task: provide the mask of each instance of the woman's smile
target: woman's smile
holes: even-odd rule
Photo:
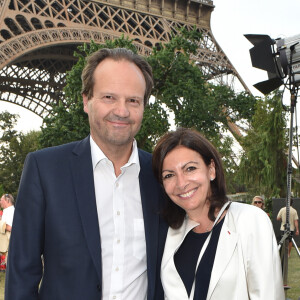
[[[183,194],[182,194],[177,195],[181,198],[191,198],[195,193],[197,189],[196,187],[195,189],[193,189]]]

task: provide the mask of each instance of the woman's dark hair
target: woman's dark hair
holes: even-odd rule
[[[152,165],[154,174],[160,183],[162,184],[162,168],[164,160],[167,154],[175,148],[180,145],[195,151],[200,154],[206,165],[209,166],[213,160],[215,166],[216,178],[210,182],[211,194],[208,198],[210,202],[210,207],[208,215],[209,219],[213,221],[216,219],[214,215],[216,208],[221,208],[228,200],[226,193],[226,186],[222,162],[219,153],[211,143],[203,136],[198,132],[194,130],[185,128],[179,128],[175,131],[171,131],[165,134],[158,142],[154,150],[152,160]],[[171,228],[178,229],[182,224],[186,214],[184,210],[173,202],[165,193],[166,204],[162,214]]]
[[[110,49],[106,48],[102,48],[88,56],[86,65],[83,70],[81,78],[82,78],[82,86],[81,93],[87,96],[89,100],[93,97],[94,79],[94,74],[95,70],[100,63],[105,59],[109,58],[115,61],[125,60],[129,62],[133,63],[139,68],[143,75],[146,83],[146,88],[144,98],[144,105],[146,106],[150,97],[153,86],[153,79],[152,68],[144,58],[135,53],[128,49],[124,48],[116,48]]]

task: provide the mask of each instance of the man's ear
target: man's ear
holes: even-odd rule
[[[84,112],[88,113],[88,100],[89,102],[88,97],[86,94],[82,94],[83,102],[83,106]]]

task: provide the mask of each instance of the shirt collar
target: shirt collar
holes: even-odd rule
[[[92,160],[93,169],[94,171],[96,167],[99,162],[105,159],[109,161],[107,157],[93,139],[91,135],[90,137],[91,154]],[[132,152],[128,161],[125,165],[120,168],[122,169],[128,167],[135,164],[138,171],[140,170],[140,166],[138,152],[137,143],[135,139],[134,138],[133,143]]]

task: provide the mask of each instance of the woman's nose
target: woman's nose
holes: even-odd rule
[[[178,174],[177,177],[177,183],[176,181],[177,188],[182,189],[180,190],[184,190],[187,185],[186,179],[184,175],[182,174]]]

